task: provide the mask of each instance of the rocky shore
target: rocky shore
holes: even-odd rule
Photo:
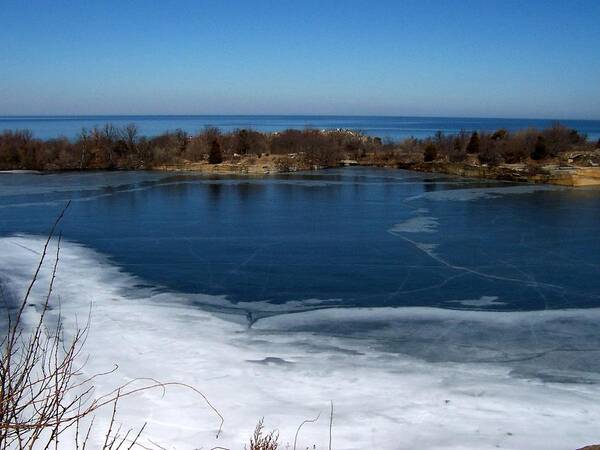
[[[195,162],[187,161],[175,164],[167,164],[154,166],[152,170],[194,172],[199,172],[213,174],[265,175],[280,173],[286,173],[304,170],[314,170],[323,168],[325,167],[315,166],[311,167],[294,158],[295,155],[288,156],[274,155],[262,155],[258,156],[252,155],[248,156],[238,157],[215,164],[211,164],[206,161]]]
[[[398,164],[399,168],[424,172],[443,173],[472,178],[482,178],[519,182],[542,183],[569,186],[589,186],[600,185],[600,167],[582,167],[570,165],[548,164],[541,166],[530,166],[526,164],[504,164],[492,167],[466,163],[430,162],[432,163],[420,163]]]
[[[502,164],[495,166],[482,165],[473,160],[460,163],[442,162],[421,162],[413,161],[389,163],[377,161],[373,155],[369,155],[359,160],[340,160],[336,166],[374,166],[405,169],[414,171],[447,174],[470,178],[482,178],[518,182],[541,183],[568,186],[591,186],[600,185],[600,167],[582,166],[552,162],[543,165],[517,164]],[[263,175],[329,168],[335,166],[309,166],[302,163],[300,158],[293,154],[288,156],[270,155],[240,157],[217,164],[210,164],[206,161],[198,162],[184,162],[179,164],[161,165],[154,167],[155,170],[197,172],[216,174]]]

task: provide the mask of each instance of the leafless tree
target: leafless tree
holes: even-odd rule
[[[112,372],[117,368],[85,377],[82,371],[85,358],[81,357],[88,331],[88,326],[75,330],[71,338],[67,340],[60,314],[52,321],[49,316],[60,255],[61,236],[56,237],[56,250],[49,283],[37,318],[32,326],[26,328],[24,318],[27,305],[33,300],[32,296],[58,226],[67,208],[68,204],[54,223],[45,243],[35,271],[23,297],[16,307],[8,311],[7,329],[1,341],[2,360],[0,364],[0,450],[15,449],[58,448],[67,431],[71,430],[75,436],[64,448],[86,448],[93,425],[93,414],[101,408],[112,405],[112,414],[102,449],[134,448],[138,442],[145,425],[136,431],[130,429],[123,431],[120,427],[114,428],[118,403],[122,398],[151,389],[165,389],[170,386],[184,387],[199,395],[220,419],[218,438],[224,418],[201,392],[190,386],[180,383],[164,383],[151,379],[138,379],[132,380],[103,395],[95,396],[94,379]],[[85,418],[89,424],[85,428],[82,422]]]

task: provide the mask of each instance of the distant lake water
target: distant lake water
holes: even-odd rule
[[[512,119],[440,117],[342,116],[295,116],[275,115],[271,116],[255,115],[184,115],[146,116],[142,115],[120,116],[24,116],[0,117],[0,130],[11,129],[30,129],[38,138],[52,138],[63,136],[74,139],[83,128],[88,129],[110,123],[116,126],[122,126],[132,123],[137,125],[141,134],[148,136],[156,135],[169,130],[182,129],[191,133],[197,132],[208,126],[215,126],[225,131],[229,131],[240,128],[254,129],[258,131],[279,131],[290,128],[301,129],[307,127],[322,129],[333,129],[340,128],[358,130],[372,136],[396,140],[411,137],[422,138],[430,136],[439,131],[446,133],[455,133],[461,130],[471,131],[476,130],[491,131],[504,128],[512,131],[532,127],[541,129],[549,126],[555,121],[546,119]],[[600,138],[600,120],[560,120],[563,124],[586,134],[593,140]]]

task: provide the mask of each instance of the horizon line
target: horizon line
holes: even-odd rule
[[[539,117],[482,116],[442,115],[402,115],[380,114],[272,114],[234,114],[230,113],[224,114],[158,114],[154,113],[150,114],[122,113],[114,114],[101,113],[97,114],[51,114],[9,115],[0,114],[0,119],[39,118],[71,118],[94,117],[354,117],[358,118],[362,117],[377,118],[418,118],[441,119],[475,119],[498,120],[532,120],[555,121],[580,121],[599,122],[600,118],[571,118]]]

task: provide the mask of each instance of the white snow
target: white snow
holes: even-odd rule
[[[161,292],[137,287],[142,281],[119,270],[100,254],[75,243],[63,242],[55,295],[69,330],[85,321],[91,304],[92,324],[85,351],[91,356],[85,370],[88,375],[120,365],[117,372],[96,380],[98,396],[133,378],[146,377],[191,384],[203,392],[225,417],[221,438],[214,439],[220,421],[198,396],[185,389],[172,387],[165,392],[152,391],[122,400],[118,416],[127,428],[149,422],[142,443],[151,446],[153,441],[166,448],[187,449],[221,447],[243,449],[258,419],[264,417],[266,427],[279,429],[283,448],[291,448],[297,426],[304,420],[320,416],[319,421],[303,426],[297,449],[327,449],[329,401],[335,405],[332,448],[339,450],[456,449],[573,449],[599,440],[600,390],[597,384],[551,383],[511,375],[512,366],[500,363],[444,362],[443,354],[452,340],[491,328],[491,344],[514,329],[537,328],[542,342],[552,342],[552,330],[564,334],[578,324],[598,323],[600,311],[573,310],[538,313],[496,313],[481,311],[449,311],[430,308],[330,309],[284,314],[259,320],[252,329],[190,306],[190,295]],[[5,297],[18,298],[34,269],[43,241],[38,237],[17,236],[0,239],[0,275]],[[338,337],[324,331],[334,323],[350,327],[362,321],[382,324],[383,337],[390,327],[407,327],[405,339],[416,333],[439,353],[435,363],[418,356],[382,350],[371,338],[349,335]],[[111,409],[107,409],[98,414],[95,440],[104,440],[103,428]],[[37,293],[41,293],[48,284],[49,266],[42,274]],[[35,315],[36,308],[28,308],[29,315]]]

